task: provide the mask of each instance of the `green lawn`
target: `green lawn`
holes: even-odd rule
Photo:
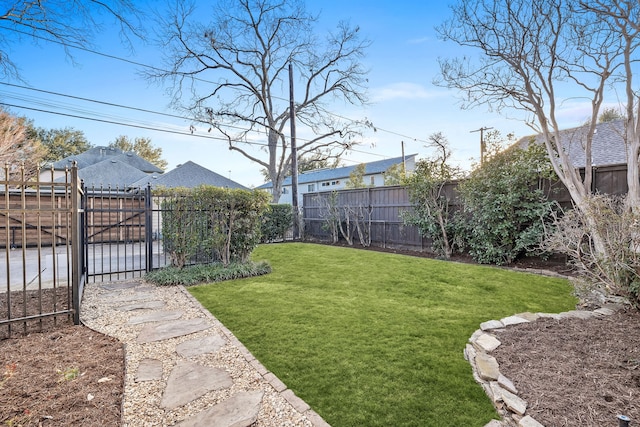
[[[463,359],[463,350],[469,337],[481,322],[523,312],[559,312],[574,308],[575,302],[568,281],[486,267],[446,262],[392,254],[320,245],[292,243],[260,246],[254,253],[253,260],[269,260],[274,271],[269,275],[189,288],[190,292],[241,340],[263,364],[334,427],[357,426],[482,426],[497,415],[481,387],[474,382],[469,364]]]

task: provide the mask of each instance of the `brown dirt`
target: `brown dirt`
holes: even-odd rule
[[[491,353],[498,361],[501,373],[513,381],[518,390],[518,395],[528,402],[527,413],[546,426],[618,426],[617,415],[625,415],[631,418],[633,426],[640,421],[640,312],[631,308],[611,316],[587,320],[573,319],[540,319],[535,322],[511,326],[496,335],[503,344]]]
[[[640,421],[640,312],[631,309],[609,317],[587,320],[567,319],[560,321],[541,319],[533,323],[511,326],[498,335],[502,345],[492,353],[499,360],[501,372],[514,381],[520,396],[529,402],[528,413],[547,426],[592,426],[617,425],[616,415],[621,414],[629,415],[635,424]],[[73,326],[65,316],[55,324],[50,320],[43,323],[43,332],[33,332],[41,327],[39,323],[31,323],[26,335],[20,336],[21,328],[14,328],[12,338],[5,339],[6,326],[0,330],[0,424],[16,426],[112,426],[120,424],[124,377],[124,350],[118,341],[81,326]],[[528,268],[546,268],[565,273],[564,265],[531,260],[516,266]],[[39,304],[37,298],[27,298],[27,305]],[[21,310],[19,303],[14,301],[13,311]]]
[[[11,338],[7,338],[7,326],[2,326],[0,333],[0,426],[120,426],[124,381],[124,349],[120,342],[83,326],[74,326],[67,315],[52,319],[48,319],[43,322],[30,321],[25,332],[21,324],[13,326]],[[28,313],[36,313],[40,303],[39,298],[27,297]],[[12,298],[12,313],[22,313],[21,298]],[[46,291],[42,300],[43,307],[51,307],[54,293]]]

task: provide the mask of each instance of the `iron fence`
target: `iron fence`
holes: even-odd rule
[[[77,167],[66,171],[61,181],[54,181],[53,170],[48,178],[46,172],[32,180],[26,178],[24,168],[17,170],[6,165],[1,173],[0,186],[2,201],[0,209],[0,249],[4,250],[3,260],[0,264],[0,276],[5,283],[0,290],[0,337],[9,337],[20,328],[23,333],[57,324],[65,319],[79,323],[80,299],[84,277],[82,269],[83,259],[78,245],[82,219],[79,201],[82,195],[77,176]]]

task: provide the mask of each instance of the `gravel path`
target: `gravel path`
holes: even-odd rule
[[[252,426],[269,427],[328,427],[327,423],[271,373],[267,371],[225,327],[207,311],[182,287],[158,287],[135,281],[127,282],[87,284],[84,293],[82,321],[88,327],[118,339],[125,344],[126,362],[125,385],[123,404],[123,425],[127,427],[148,426],[172,426],[192,417],[240,392],[262,392],[262,398],[255,422]],[[163,396],[167,391],[167,382],[176,365],[187,360],[201,366],[222,369],[230,375],[233,381],[231,387],[210,391],[191,401],[176,408],[162,407]],[[151,323],[135,323],[142,316],[151,314],[157,312],[182,312],[180,319],[203,319],[211,327],[198,332],[157,341],[140,343],[140,333]],[[175,349],[180,343],[212,336],[223,337],[225,344],[216,351],[188,357],[181,356]],[[161,360],[162,370],[155,380],[135,380],[142,360]]]

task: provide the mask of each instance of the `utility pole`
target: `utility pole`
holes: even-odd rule
[[[293,240],[299,240],[299,218],[298,195],[298,166],[296,140],[296,128],[295,121],[296,115],[295,111],[294,94],[293,72],[292,63],[289,61],[289,78],[290,100],[290,121],[291,143],[291,170],[292,192],[292,207],[294,216],[293,233]]]
[[[402,162],[402,174],[404,178],[406,175],[406,167],[405,152],[404,141],[401,141]]]
[[[483,135],[485,130],[489,130],[494,129],[491,127],[482,127],[476,130],[470,131],[470,133],[479,132],[480,132],[480,163],[481,167],[483,165],[485,156],[486,148]]]

